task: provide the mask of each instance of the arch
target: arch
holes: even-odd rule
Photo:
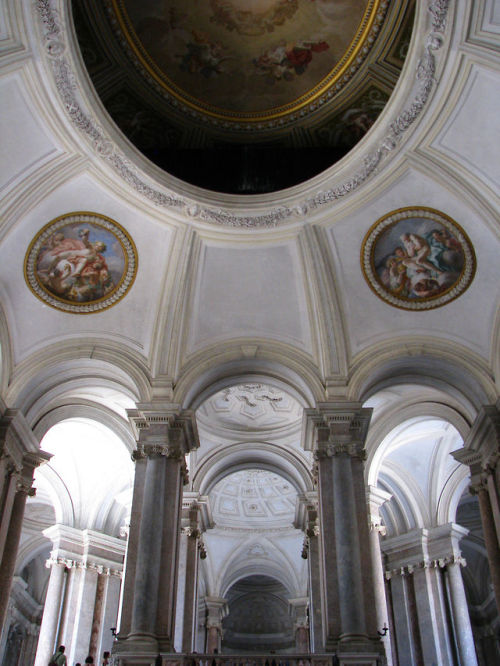
[[[313,407],[317,402],[325,399],[324,385],[318,375],[317,368],[310,358],[287,345],[255,340],[250,343],[218,344],[205,349],[191,358],[190,363],[183,370],[175,387],[174,396],[175,401],[187,409],[195,409],[210,395],[223,388],[247,381],[260,381],[283,389],[292,395],[303,407]],[[245,353],[252,354],[250,358]]]
[[[416,399],[414,403],[403,407],[398,402],[381,417],[374,424],[369,430],[366,442],[367,458],[365,469],[365,477],[368,485],[376,485],[376,481],[381,462],[395,440],[401,432],[409,426],[411,421],[430,419],[437,419],[449,423],[454,426],[464,440],[467,435],[471,426],[464,417],[454,408],[440,402],[421,402]]]
[[[64,401],[59,405],[52,408],[43,415],[39,419],[34,425],[33,430],[36,437],[41,440],[48,431],[55,425],[60,422],[74,418],[86,419],[97,422],[111,430],[118,438],[122,440],[127,450],[131,452],[135,449],[136,443],[134,436],[128,422],[113,410],[102,405],[82,400],[80,401]]]
[[[225,597],[229,589],[240,580],[252,575],[265,575],[278,581],[288,590],[291,596],[300,596],[301,592],[295,569],[283,551],[277,547],[268,539],[259,535],[252,535],[251,538],[246,539],[234,552],[229,560],[225,563],[224,572],[218,583],[220,596]],[[256,543],[260,544],[265,543],[273,553],[273,558],[261,557],[248,557],[248,550]]]
[[[273,472],[283,477],[295,487],[298,493],[302,493],[313,490],[313,483],[311,474],[304,461],[293,451],[269,442],[240,442],[218,448],[204,460],[194,475],[192,482],[192,489],[202,495],[207,495],[214,486],[227,475],[242,469],[256,468],[263,469]]]
[[[389,463],[384,466],[384,474],[385,488],[392,496],[388,503],[396,503],[398,507],[400,515],[404,520],[406,526],[410,526],[409,529],[416,527],[424,527],[429,523],[430,517],[426,500],[418,486],[407,472],[399,466]]]
[[[46,421],[38,425],[45,434],[41,445],[55,454],[50,462],[37,471],[37,483],[41,491],[40,495],[55,511],[55,522],[78,529],[93,529],[101,531],[107,526],[112,528],[114,537],[118,535],[120,526],[119,521],[125,517],[132,499],[133,467],[129,457],[129,447],[106,420],[92,418],[100,410],[86,408],[82,416],[76,416],[74,410],[66,411],[67,407],[48,415]],[[48,443],[46,437],[54,437]],[[51,428],[45,427],[52,422]],[[59,430],[52,435],[55,428]]]
[[[474,354],[468,349],[454,342],[414,336],[403,341],[399,338],[383,342],[368,349],[357,355],[353,362],[349,390],[352,398],[363,402],[383,388],[404,383],[425,385],[438,388],[462,405],[463,412],[471,423],[482,405],[496,401],[496,389],[487,364],[484,359]]]
[[[151,392],[151,378],[144,359],[126,347],[115,342],[103,341],[86,341],[80,342],[72,340],[55,345],[50,345],[26,358],[15,369],[7,395],[9,403],[17,406],[27,415],[33,408],[34,404],[50,391],[63,393],[65,383],[73,381],[84,383],[88,386],[99,386],[107,383],[135,401],[149,401]]]

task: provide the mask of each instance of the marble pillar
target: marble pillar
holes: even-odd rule
[[[228,613],[227,599],[212,597],[205,597],[205,603],[207,611],[206,626],[206,654],[221,653],[221,643],[223,634],[222,621]]]
[[[289,599],[289,603],[291,608],[292,616],[294,620],[295,646],[296,653],[301,654],[306,654],[310,652],[309,627],[308,611],[309,599],[307,598],[299,598]]]
[[[471,474],[471,492],[478,495],[482,526],[498,612],[500,613],[500,510],[498,480],[500,476],[500,397],[495,405],[486,405],[481,408],[461,449],[452,453],[453,457],[458,461],[469,466]]]
[[[199,558],[204,559],[206,555],[202,537],[201,503],[197,502],[200,498],[198,493],[186,492],[183,497],[183,505],[181,521],[181,529],[179,555],[178,580],[178,590],[176,608],[175,637],[175,649],[179,652],[189,653],[195,651],[195,647],[198,617],[198,578]]]
[[[461,567],[466,565],[466,561],[462,558],[459,543],[468,534],[468,530],[461,526],[454,523],[448,523],[429,530],[428,552],[433,561],[444,573],[444,578],[446,583],[453,626],[453,636],[459,660],[460,666],[477,666],[477,660],[468,608],[461,571]]]
[[[118,638],[113,647],[113,653],[124,664],[134,662],[134,654],[155,656],[160,652],[174,652],[178,565],[179,561],[180,521],[183,484],[187,481],[185,458],[187,453],[199,445],[194,414],[171,405],[159,406],[143,405],[138,410],[129,410],[129,417],[137,439],[137,449],[133,456],[136,461],[136,474],[125,575],[123,602],[126,611],[122,613]]]
[[[41,625],[40,630],[35,662],[35,666],[46,666],[56,647],[63,594],[65,585],[66,565],[65,559],[54,557],[47,561],[46,566],[50,569],[50,573]]]
[[[385,651],[388,666],[392,666],[393,662],[392,656],[391,637],[387,632],[389,627],[389,617],[386,597],[384,571],[380,541],[380,536],[385,536],[386,531],[381,522],[380,511],[380,507],[391,498],[390,494],[376,487],[370,487],[368,493],[368,500],[370,524],[370,549],[373,565],[375,600],[375,608],[379,635],[386,633],[381,638]]]
[[[199,509],[198,505],[192,505],[189,510],[189,525],[185,528],[187,541],[186,548],[186,565],[184,587],[183,630],[182,635],[182,652],[187,653],[192,652],[194,649],[197,615],[198,595],[198,570],[199,556],[204,554],[204,550],[200,550],[201,541],[200,543],[201,534],[199,522]]]
[[[306,523],[305,527],[306,537],[305,543],[306,549],[303,554],[308,560],[309,594],[309,639],[311,652],[320,653],[324,651],[323,630],[323,619],[321,585],[323,576],[321,568],[322,562],[319,520],[318,513],[318,502],[317,493],[309,493],[305,500]]]
[[[26,500],[29,495],[34,495],[35,491],[32,487],[34,469],[51,459],[51,455],[39,449],[37,440],[22,414],[17,410],[7,409],[0,421],[0,627],[3,627],[6,618],[9,596],[12,583],[19,544]]]
[[[490,500],[487,483],[483,479],[471,486],[471,491],[478,496],[483,534],[487,553],[490,571],[498,611],[500,614],[500,545],[498,541],[495,526],[493,511]]]
[[[364,663],[376,663],[384,650],[377,632],[377,618],[373,611],[375,604],[373,565],[369,549],[364,547],[369,541],[368,516],[364,478],[364,444],[372,411],[356,403],[339,402],[319,405],[317,409],[306,409],[304,416],[304,447],[314,451],[318,470],[319,518],[322,546],[323,570],[322,593],[324,646],[327,651],[337,651],[340,664],[353,663],[363,655]]]
[[[469,532],[460,526],[450,523],[445,525],[427,529],[416,529],[402,535],[383,540],[382,546],[387,558],[388,569],[386,575],[390,582],[396,637],[397,659],[400,666],[416,666],[421,663],[438,664],[442,666],[456,666],[455,649],[458,654],[461,666],[477,666],[472,633],[459,565],[466,563],[461,558],[458,542]]]
[[[44,535],[52,540],[53,548],[47,565],[51,567],[51,571],[40,632],[40,637],[34,666],[46,666],[51,655],[58,644],[65,644],[68,663],[78,662],[82,663],[90,653],[95,658],[105,649],[110,649],[112,640],[110,628],[115,626],[118,612],[119,588],[125,550],[125,544],[123,540],[90,530],[81,530],[58,524],[44,530]]]

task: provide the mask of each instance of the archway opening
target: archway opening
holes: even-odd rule
[[[269,576],[261,575],[251,575],[236,582],[227,592],[228,614],[223,621],[223,632],[222,649],[224,653],[271,652],[281,653],[294,651],[295,644],[293,626],[293,619],[288,601],[289,593],[283,583]]]

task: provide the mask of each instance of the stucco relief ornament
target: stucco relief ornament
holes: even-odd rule
[[[449,0],[429,0],[428,7],[431,18],[431,25],[422,47],[422,54],[415,77],[415,84],[409,100],[388,125],[388,131],[375,148],[361,157],[361,163],[347,179],[328,190],[318,192],[311,197],[293,206],[280,206],[257,215],[235,215],[229,211],[196,204],[146,180],[115,145],[96,119],[78,90],[73,65],[69,56],[67,29],[60,15],[66,15],[62,0],[34,0],[43,28],[46,52],[51,67],[55,85],[67,114],[75,126],[86,136],[102,159],[106,160],[125,182],[137,192],[159,207],[185,211],[188,216],[211,224],[236,228],[273,228],[285,223],[298,214],[325,206],[354,192],[376,172],[383,161],[398,145],[403,135],[417,119],[427,102],[435,82],[436,60],[435,53],[441,48],[443,41],[441,35],[445,31]]]
[[[381,299],[393,306],[408,310],[427,310],[445,305],[459,296],[468,288],[474,276],[476,265],[473,247],[464,230],[454,221],[442,212],[426,207],[408,207],[391,212],[378,220],[370,229],[364,239],[361,251],[361,264],[364,275],[370,287]]]
[[[137,253],[132,239],[118,223],[103,215],[85,212],[71,212],[56,218],[43,227],[32,241],[26,254],[24,268],[26,282],[33,293],[46,304],[68,313],[87,314],[107,309],[121,300],[133,284],[137,270]]]

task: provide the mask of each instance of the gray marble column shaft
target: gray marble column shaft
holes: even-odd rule
[[[207,654],[214,654],[215,651],[220,652],[221,638],[221,631],[220,627],[216,626],[211,626],[207,628],[207,643],[206,650]]]
[[[312,652],[323,652],[324,648],[322,629],[322,618],[323,616],[321,604],[320,542],[318,536],[313,535],[309,537],[308,559],[309,569],[309,579],[310,599],[309,608],[310,636],[311,648]]]
[[[71,583],[68,587],[68,596],[65,611],[65,632],[62,642],[66,643],[66,654],[69,663],[80,661],[82,663],[89,653],[96,594],[98,573],[95,567],[77,566],[71,570]]]
[[[65,571],[66,567],[64,563],[52,562],[47,590],[36,655],[35,666],[46,666],[50,658],[54,651],[56,640],[64,586]]]
[[[397,654],[397,662],[399,666],[415,666],[421,659],[420,647],[419,640],[415,641],[414,632],[414,625],[417,619],[412,617],[413,611],[412,606],[411,591],[408,589],[411,582],[406,575],[395,575],[391,577],[390,584],[396,634]]]
[[[20,540],[27,495],[30,490],[26,483],[18,482],[17,489],[11,511],[9,525],[5,542],[3,557],[0,566],[0,627],[2,627],[5,621],[17,554]]]
[[[385,627],[389,627],[389,620],[385,590],[384,572],[380,544],[380,539],[378,526],[372,525],[370,532],[370,550],[373,563],[375,602],[375,607],[378,629],[380,631]],[[381,639],[384,644],[388,666],[392,666],[393,662],[390,638],[388,634]]]
[[[357,521],[352,473],[350,457],[346,454],[341,454],[332,458],[332,476],[334,496],[335,532],[337,555],[337,566],[341,628],[341,638],[357,637],[366,635],[366,626],[363,599],[363,592],[361,575],[362,571],[359,552],[360,546],[358,536]]]
[[[94,611],[90,638],[89,655],[98,655],[99,651],[103,620],[105,599],[107,584],[107,576],[100,572],[97,577],[97,581],[95,598]]]
[[[3,493],[1,497],[2,503],[0,515],[0,563],[2,561],[8,534],[13,506],[17,490],[17,483],[19,476],[16,472],[6,467],[3,482]]]
[[[186,571],[184,593],[184,601],[183,624],[182,647],[183,652],[191,652],[194,648],[194,644],[197,615],[197,604],[198,598],[197,594],[198,582],[198,539],[195,533],[188,536],[186,552]]]
[[[419,632],[421,639],[421,647],[425,665],[435,663],[443,666],[453,664],[448,632],[444,630],[447,624],[440,596],[440,572],[437,568],[425,566],[421,568],[416,568],[412,575],[414,587]]]
[[[495,469],[489,469],[487,474],[486,481],[492,513],[493,521],[495,526],[497,541],[500,545],[500,505],[498,489],[495,478]]]
[[[457,644],[459,654],[460,666],[477,666],[477,660],[467,603],[462,576],[459,563],[449,563],[446,568],[449,586],[449,591]]]
[[[173,651],[174,647],[175,617],[177,590],[177,574],[179,562],[179,549],[180,527],[183,481],[182,466],[183,458],[174,456],[165,458],[163,497],[162,501],[165,508],[163,518],[161,556],[161,565],[158,596],[158,604],[156,629],[160,647],[164,651]]]
[[[159,454],[152,454],[147,460],[144,484],[144,496],[140,524],[140,532],[137,553],[137,561],[135,569],[135,578],[131,624],[131,634],[149,635],[153,638],[156,634],[156,618],[157,614],[160,574],[162,563],[161,559],[163,524],[163,501],[165,481],[165,458]]]
[[[482,486],[477,489],[479,501],[481,519],[488,558],[491,577],[493,585],[498,612],[500,613],[500,547],[496,535],[496,531],[492,513],[488,490]]]
[[[140,534],[146,471],[147,461],[147,457],[135,457],[135,467],[134,486],[129,531],[125,561],[123,585],[120,607],[119,628],[119,635],[125,637],[131,632],[132,612],[134,605],[134,598],[135,576],[137,562],[138,548]]]
[[[322,577],[321,584],[322,608],[322,627],[323,631],[322,644],[325,649],[335,649],[341,630],[337,568],[336,523],[333,508],[334,504],[331,465],[331,458],[319,458],[318,463],[319,491],[319,519],[322,544],[321,553],[322,557],[321,568]]]

